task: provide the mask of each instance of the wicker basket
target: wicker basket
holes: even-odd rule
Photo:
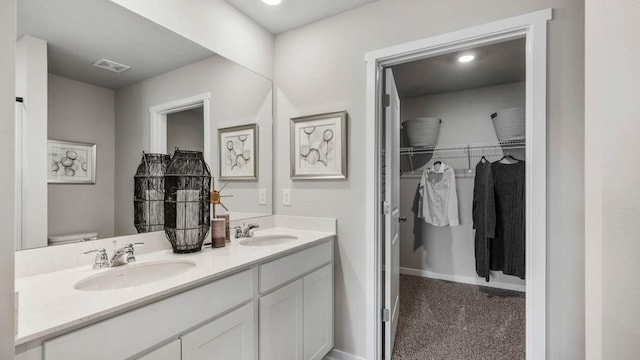
[[[402,124],[406,134],[409,147],[410,146],[435,146],[437,142],[441,122],[442,122],[440,118],[432,117],[418,117],[420,118],[411,119],[403,121]]]
[[[501,110],[490,115],[499,141],[525,139],[525,109],[520,107]]]

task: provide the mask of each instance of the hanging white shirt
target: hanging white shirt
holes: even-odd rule
[[[421,178],[419,192],[421,198],[421,202],[418,207],[418,217],[424,219],[425,222],[436,226],[459,226],[458,205],[455,177],[455,170],[442,162],[424,170]]]

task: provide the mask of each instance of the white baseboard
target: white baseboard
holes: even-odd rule
[[[525,285],[505,283],[492,280],[487,283],[484,279],[480,278],[471,277],[455,275],[451,275],[436,273],[431,271],[400,267],[400,273],[402,274],[422,277],[456,282],[476,285],[495,288],[523,292],[525,292]]]
[[[323,360],[365,360],[364,358],[353,355],[336,349],[332,349],[324,358]]]

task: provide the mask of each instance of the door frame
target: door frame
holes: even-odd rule
[[[203,155],[206,163],[212,164],[211,151],[210,106],[211,93],[204,93],[197,95],[153,106],[149,108],[150,116],[150,133],[149,151],[152,153],[167,153],[167,115],[172,113],[197,108],[203,106],[203,120],[204,144]]]
[[[370,52],[365,55],[367,78],[366,98],[367,104],[365,128],[366,150],[366,168],[365,239],[374,239],[365,243],[366,352],[366,358],[378,360],[382,358],[381,283],[381,248],[384,244],[384,234],[380,233],[380,221],[384,221],[382,214],[382,200],[380,196],[380,158],[378,154],[380,142],[383,109],[381,104],[383,68],[415,60],[463,50],[469,48],[524,37],[526,41],[526,181],[526,204],[525,208],[526,230],[526,359],[531,360],[546,359],[546,324],[547,320],[546,291],[547,238],[546,233],[546,123],[547,57],[547,22],[552,19],[552,8],[534,12],[423,39]]]

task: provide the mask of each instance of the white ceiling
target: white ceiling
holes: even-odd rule
[[[394,76],[400,97],[404,98],[456,91],[495,85],[525,80],[526,63],[525,58],[525,39],[514,40],[488,45],[464,51],[429,58],[399,65],[393,67]],[[469,63],[459,63],[457,59],[461,53],[473,53],[476,59]]]
[[[19,0],[18,5],[18,38],[26,34],[48,41],[48,64],[50,73],[108,88],[115,89],[152,77],[215,55],[216,54],[163,27],[127,10],[108,0]],[[115,73],[93,67],[92,63],[101,58],[105,58],[132,67],[127,72]]]
[[[273,34],[277,34],[332,16],[377,0],[282,0],[282,3],[276,6],[268,5],[259,0],[225,0]]]

